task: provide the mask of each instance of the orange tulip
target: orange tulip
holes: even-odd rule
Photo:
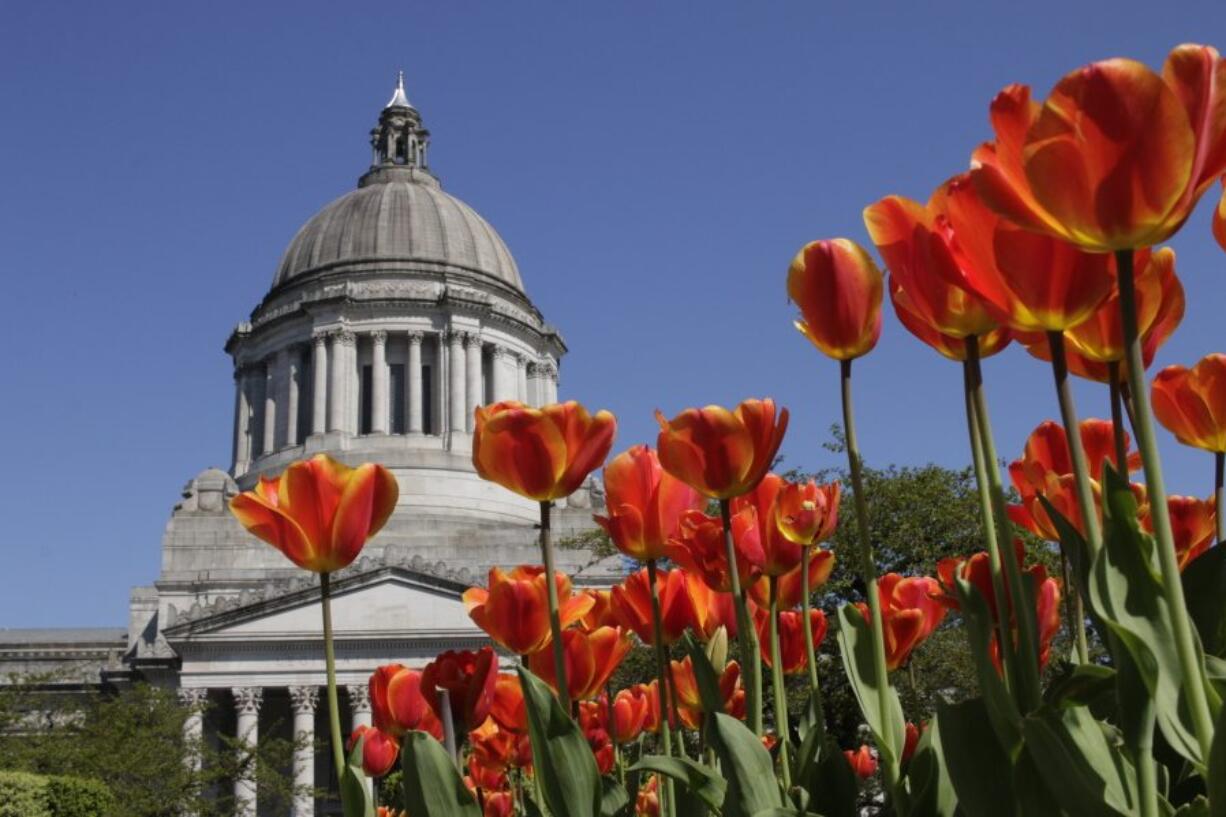
[[[765,558],[761,569],[766,576],[779,576],[789,572],[799,566],[801,558],[801,545],[787,538],[777,524],[779,516],[776,510],[776,499],[787,481],[774,474],[767,474],[753,491],[733,500],[732,504],[734,537],[747,542],[757,538]]]
[[[861,745],[858,750],[844,750],[844,754],[854,773],[861,779],[871,778],[876,772],[878,763],[876,754],[866,745]]]
[[[944,334],[927,323],[911,304],[909,297],[897,284],[892,276],[889,282],[890,299],[901,324],[914,336],[934,349],[943,356],[951,360],[962,362],[968,359],[968,345],[966,339]],[[981,359],[992,356],[1007,347],[1014,336],[1007,327],[997,326],[996,328],[978,338],[978,354]]]
[[[431,705],[421,693],[421,672],[396,664],[379,666],[369,679],[369,696],[375,728],[393,737],[398,737],[411,730],[425,731],[442,739],[442,726]]]
[[[1226,249],[1226,189],[1225,189],[1217,207],[1214,212],[1212,222],[1212,231],[1214,236],[1223,249]],[[1226,188],[1226,181],[1223,181],[1224,188]]]
[[[779,634],[781,658],[784,674],[789,675],[804,672],[807,668],[807,651],[802,628],[803,611],[785,610],[780,613]],[[769,668],[773,666],[770,645],[770,618],[768,610],[757,608],[755,615],[755,624],[759,638],[761,654],[765,665]],[[810,613],[810,626],[815,648],[819,647],[823,641],[827,631],[827,622],[824,612],[814,608]]]
[[[659,796],[659,778],[655,774],[648,778],[646,783],[640,787],[636,796],[635,811],[636,817],[660,817],[661,811]]]
[[[1226,453],[1226,354],[1214,353],[1203,358],[1189,369],[1181,366],[1170,366],[1159,372],[1152,383],[1151,392],[1154,415],[1183,444],[1213,452]]]
[[[551,639],[546,579],[543,567],[522,565],[514,568],[509,575],[496,567],[489,570],[489,589],[474,587],[465,591],[462,598],[471,619],[494,640],[516,654],[528,654],[542,649]],[[572,594],[570,577],[558,571],[555,577],[562,628],[575,623],[590,611],[596,601],[586,594]]]
[[[691,657],[687,656],[682,659],[670,661],[670,679],[676,699],[680,721],[686,728],[697,729],[702,724],[704,712]],[[719,683],[724,713],[743,719],[745,712],[745,692],[742,685],[739,665],[735,660],[727,664],[721,672]],[[649,699],[653,708],[648,720],[649,731],[658,731],[659,725],[658,693],[653,683]],[[670,717],[670,724],[677,719]]]
[[[470,774],[474,781],[486,788],[498,788],[502,783],[490,778],[493,774],[498,776],[512,765],[517,752],[519,733],[503,729],[496,719],[490,717],[476,729],[470,731],[468,737],[473,750],[470,760]],[[474,771],[473,765],[481,767]]]
[[[997,140],[979,148],[973,158],[975,184],[992,207],[1025,228],[1055,236],[1099,253],[1154,245],[1170,237],[1186,219],[1199,198],[1226,167],[1226,65],[1213,47],[1182,44],[1171,52],[1160,76],[1134,60],[1112,59],[1090,64],[1061,78],[1041,108],[1030,100],[1029,88],[1010,85],[993,101],[991,112]]]
[[[376,817],[407,817],[407,814],[402,810],[398,810],[385,806],[380,806],[376,808]]]
[[[578,622],[577,626],[586,631],[590,631],[602,626],[612,626],[617,624],[617,620],[612,611],[611,589],[589,588],[580,592],[592,600],[592,605],[588,611]]]
[[[358,741],[362,739],[362,767],[365,775],[372,778],[382,777],[389,773],[395,765],[399,755],[399,746],[395,739],[378,729],[360,723],[352,733],[346,746],[347,752],[352,752]]]
[[[731,579],[725,550],[723,525],[719,518],[706,515],[698,511],[690,511],[683,515],[676,536],[669,541],[666,556],[689,572],[700,575],[711,589],[719,593],[729,593],[731,588]],[[760,572],[765,559],[760,540],[756,537],[733,537],[737,572],[742,587],[748,587]],[[732,517],[733,530],[752,528],[753,520],[741,520],[742,514],[749,516],[754,513],[750,507]]]
[[[835,556],[831,549],[814,548],[811,553],[808,569],[808,592],[812,593],[827,582],[834,566]],[[798,565],[794,570],[777,578],[780,609],[789,609],[801,604],[805,590],[802,584],[802,568]],[[763,608],[769,607],[769,577],[762,576],[749,585],[749,594],[754,603]]]
[[[997,319],[1015,331],[1030,332],[1062,331],[1089,319],[1111,294],[1115,283],[1109,255],[1087,253],[1061,240],[1026,231],[1005,220],[987,207],[965,173],[948,180],[936,196],[952,231],[952,247],[960,262],[953,268],[959,277],[955,283],[977,295]]]
[[[440,690],[448,690],[452,715],[469,730],[481,725],[489,715],[495,692],[497,677],[497,659],[491,647],[484,647],[477,651],[448,651],[441,654],[423,670],[420,681],[422,694],[434,709],[440,720],[445,716],[441,708]]]
[[[1184,569],[1194,560],[1206,551],[1214,543],[1216,528],[1216,504],[1213,498],[1201,499],[1193,497],[1173,495],[1168,497],[1167,504],[1174,537],[1174,543],[1180,570]],[[1153,534],[1152,516],[1148,513],[1142,513],[1140,521],[1143,528]]]
[[[642,733],[651,709],[647,686],[643,684],[637,684],[629,688],[619,690],[614,699],[611,715],[611,734],[615,742],[622,744],[633,742]]]
[[[526,705],[518,676],[510,673],[499,673],[496,678],[493,697],[491,702],[490,715],[500,728],[507,731],[522,734],[528,732],[528,723]]]
[[[509,790],[486,792],[482,817],[512,817],[515,808],[514,795]]]
[[[941,585],[931,577],[903,577],[895,572],[879,577],[878,588],[883,616],[887,670],[895,670],[906,662],[913,650],[931,635],[944,618],[948,608],[939,601]],[[865,618],[869,621],[869,608],[863,603],[856,603]]]
[[[604,469],[604,480],[609,517],[595,516],[595,520],[609,535],[615,545],[623,554],[642,561],[664,558],[667,540],[674,534],[684,511],[702,508],[705,504],[702,497],[691,487],[663,470],[655,451],[643,445],[633,447],[614,458]]]
[[[719,499],[729,499],[751,491],[765,475],[776,455],[787,427],[789,414],[786,408],[780,410],[777,418],[774,401],[768,398],[745,400],[731,411],[719,406],[687,409],[668,421],[657,409],[656,417],[661,429],[657,441],[660,462],[665,470],[707,497]]]
[[[1072,474],[1073,468],[1064,427],[1053,421],[1044,421],[1030,434],[1025,444],[1022,457],[1009,464],[1009,472],[1015,487],[1024,500],[1042,490],[1046,475],[1050,473],[1060,476]],[[1115,455],[1113,423],[1108,420],[1090,418],[1080,422],[1080,434],[1091,478],[1100,479],[1105,465],[1109,464],[1118,471],[1120,467]],[[1127,470],[1130,474],[1141,467],[1139,452],[1129,451],[1127,459]],[[1125,431],[1125,445],[1130,439]]]
[[[789,297],[800,309],[803,318],[794,324],[823,354],[840,361],[854,359],[872,350],[880,337],[882,316],[883,277],[868,252],[855,242],[844,238],[807,243],[794,258],[789,268],[787,285]]]
[[[721,612],[713,600],[714,594],[699,577],[680,569],[670,571],[658,570],[656,576],[656,590],[660,602],[662,631],[665,644],[670,645],[680,639],[688,629],[693,629],[697,637],[705,639],[710,629],[708,620]],[[646,644],[655,645],[649,571],[645,568],[629,576],[620,584],[612,588],[611,606],[613,618],[625,628],[635,633]]]
[[[842,486],[837,482],[818,486],[814,479],[804,483],[785,482],[778,493],[774,507],[774,522],[780,533],[790,541],[802,545],[812,545],[829,539],[837,529],[838,513]]]
[[[473,463],[479,475],[527,498],[539,501],[552,501],[574,493],[590,473],[601,465],[610,450],[616,430],[616,420],[612,414],[602,410],[593,416],[581,405],[574,401],[532,408],[515,401],[505,401],[476,408],[472,449]]]
[[[621,627],[601,627],[589,633],[574,629],[563,632],[563,642],[566,675],[570,700],[582,700],[597,696],[632,645]],[[543,650],[529,656],[529,669],[557,691],[557,683],[553,657],[550,651]]]
[[[372,463],[350,468],[320,453],[309,460],[294,462],[276,478],[261,477],[255,488],[235,496],[230,502],[231,510],[240,523],[252,534],[274,546],[299,567],[318,573],[329,573],[345,567],[357,557],[367,540],[381,529],[393,511],[398,498],[398,487],[395,477],[384,467]]]

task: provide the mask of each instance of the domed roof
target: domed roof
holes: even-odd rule
[[[499,234],[469,206],[420,176],[421,171],[393,173],[375,171],[382,177],[329,203],[300,229],[285,251],[274,280],[274,287],[316,273],[330,272],[349,264],[377,262],[425,262],[488,275],[522,292],[524,286],[515,262]]]

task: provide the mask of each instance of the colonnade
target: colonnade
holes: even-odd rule
[[[316,788],[315,770],[316,760],[314,751],[316,710],[321,698],[321,689],[315,686],[290,686],[288,690],[293,716],[293,732],[297,745],[293,759],[293,781],[296,792],[291,808],[291,817],[315,817],[315,802],[307,791]],[[259,742],[259,714],[264,698],[264,688],[256,685],[230,688],[236,716],[236,737],[240,743],[240,773],[232,783],[238,817],[257,817],[258,788],[251,751]],[[188,688],[179,690],[179,699],[189,710],[184,726],[185,761],[192,769],[199,771],[203,762],[204,714],[208,701],[208,690],[204,688]],[[342,688],[348,699],[351,723],[343,731],[347,736],[360,725],[371,725],[372,714],[367,685],[350,685]]]
[[[331,433],[435,435],[472,432],[474,408],[487,402],[512,399],[535,405],[557,402],[557,369],[552,360],[539,360],[483,338],[478,331],[451,330],[438,332],[375,329],[360,333],[343,328],[314,334],[308,344],[290,345],[257,362],[237,367],[233,449],[235,474],[244,473],[255,458],[302,443],[307,436]]]

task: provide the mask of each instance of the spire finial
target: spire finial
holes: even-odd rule
[[[407,98],[404,86],[404,73],[401,69],[398,74],[397,86],[392,97],[384,108],[398,107],[411,108],[412,106]]]

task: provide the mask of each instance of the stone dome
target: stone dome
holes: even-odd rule
[[[327,205],[298,231],[285,252],[273,281],[274,288],[305,277],[342,272],[374,263],[386,267],[390,263],[440,272],[475,273],[488,276],[522,294],[523,284],[516,263],[498,233],[468,205],[443,191],[434,177],[422,169],[405,167],[376,167],[362,179],[360,187]]]

